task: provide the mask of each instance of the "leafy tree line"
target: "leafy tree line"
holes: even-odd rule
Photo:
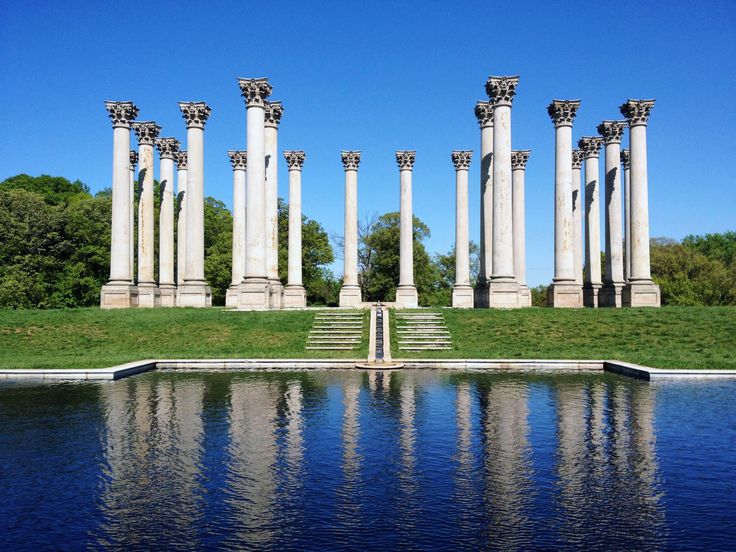
[[[694,306],[717,306],[736,305],[736,230],[726,232],[701,235],[688,235],[681,242],[668,238],[654,238],[650,240],[651,271],[653,280],[660,286],[662,305]],[[533,303],[538,306],[546,306],[547,286],[539,286],[533,289]]]
[[[85,183],[44,175],[37,177],[21,174],[0,182],[0,307],[19,308],[67,308],[99,305],[100,287],[109,279],[111,219],[111,192],[107,189],[92,195]],[[232,250],[232,215],[223,202],[207,196],[204,207],[205,243],[205,276],[212,287],[214,304],[223,304],[226,290],[230,283]],[[310,303],[334,303],[339,285],[326,267],[334,258],[327,234],[318,223],[303,216],[304,282]],[[282,270],[280,275],[285,283],[288,239],[288,206],[279,200],[279,254]],[[154,181],[155,231],[158,237],[159,183]],[[158,239],[156,239],[154,256],[158,256]],[[133,238],[137,244],[137,232]]]

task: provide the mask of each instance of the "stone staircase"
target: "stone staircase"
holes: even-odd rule
[[[359,348],[362,342],[363,336],[364,311],[319,311],[316,315],[305,346],[305,350],[353,350]]]
[[[395,330],[397,334],[398,348],[402,351],[407,351],[448,350],[452,349],[452,342],[449,330],[446,325],[442,314],[438,312],[424,311],[410,311],[394,310]]]

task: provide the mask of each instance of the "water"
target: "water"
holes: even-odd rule
[[[734,382],[706,381],[646,383],[609,375],[532,376],[422,371],[383,373],[322,371],[274,373],[151,373],[115,382],[47,383],[0,383],[0,550],[200,548],[298,550],[355,549],[491,549],[574,548],[587,550],[688,548],[728,549],[736,543],[736,407]]]

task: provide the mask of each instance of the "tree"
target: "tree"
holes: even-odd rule
[[[456,255],[454,247],[446,254],[437,254],[433,257],[432,262],[438,277],[431,290],[427,295],[425,303],[429,306],[450,306],[452,302],[452,290],[455,284],[456,270]],[[475,286],[478,278],[480,266],[480,249],[478,245],[471,241],[469,245],[470,253],[470,285]]]
[[[89,197],[89,187],[85,184],[78,180],[71,182],[65,178],[46,175],[42,175],[37,177],[33,177],[26,174],[20,174],[9,178],[2,182],[2,186],[4,190],[21,189],[36,193],[42,196],[46,202],[52,205],[58,205],[72,202],[77,199]]]

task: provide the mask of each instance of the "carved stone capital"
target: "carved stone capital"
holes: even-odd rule
[[[511,158],[512,170],[525,170],[527,162],[531,153],[531,150],[516,150],[511,152]]]
[[[179,102],[179,107],[182,112],[183,117],[186,123],[187,128],[199,128],[203,129],[211,112],[211,108],[204,102]]]
[[[599,157],[600,149],[603,143],[603,139],[600,137],[594,137],[590,136],[580,138],[578,142],[578,146],[582,152],[584,158],[595,157]]]
[[[572,169],[579,169],[581,168],[584,157],[583,151],[579,149],[572,149]]]
[[[451,153],[451,158],[454,165],[456,171],[461,170],[468,170],[471,160],[473,154],[472,150],[456,150]]]
[[[620,107],[620,111],[624,117],[626,117],[629,126],[647,125],[649,116],[651,111],[654,106],[655,100],[643,100],[629,99]]]
[[[630,150],[628,149],[622,149],[620,153],[620,160],[624,167],[624,169],[630,169]]]
[[[486,90],[492,105],[506,105],[510,106],[516,93],[516,88],[519,81],[519,76],[489,76],[486,83]]]
[[[284,111],[283,105],[280,101],[274,102],[265,101],[264,126],[266,127],[278,128]]]
[[[148,145],[153,146],[155,141],[159,134],[161,127],[152,121],[131,122],[131,126],[136,135],[139,145]]]
[[[548,113],[556,127],[567,126],[572,126],[574,120],[580,105],[580,100],[553,100],[547,108]]]
[[[118,102],[120,101],[105,101],[105,106],[114,127],[130,128],[130,123],[138,116],[139,108],[129,101]]]
[[[174,159],[176,154],[178,151],[180,143],[177,139],[170,137],[164,138],[157,138],[155,141],[155,145],[159,152],[160,159]]]
[[[286,160],[289,170],[297,170],[301,171],[303,166],[304,161],[306,156],[305,152],[300,150],[287,150],[283,152],[284,157]]]
[[[341,154],[342,162],[345,170],[357,170],[360,162],[361,155],[361,151],[342,151]]]
[[[133,168],[137,165],[138,161],[138,153],[134,150],[130,150],[129,155],[130,167]]]
[[[182,170],[186,170],[188,165],[188,157],[187,150],[180,150],[175,154],[175,159],[178,169]]]
[[[239,78],[238,83],[241,90],[241,94],[246,102],[246,106],[249,107],[256,106],[265,107],[265,102],[272,92],[272,87],[268,82],[268,78]]]
[[[491,126],[493,126],[493,107],[491,101],[478,101],[475,106],[474,111],[476,117],[481,128]]]
[[[627,121],[607,120],[599,124],[597,128],[598,133],[603,137],[605,145],[606,144],[620,143],[625,129],[627,125]]]
[[[247,170],[247,151],[239,150],[230,150],[226,152],[230,159],[233,170]]]
[[[398,150],[395,155],[400,170],[412,170],[415,159],[416,152],[412,150]]]

